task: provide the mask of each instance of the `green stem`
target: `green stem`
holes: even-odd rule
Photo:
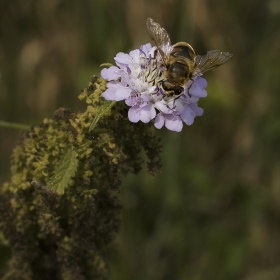
[[[11,128],[11,129],[26,130],[30,129],[30,126],[29,125],[14,123],[2,121],[0,121],[0,127]]]

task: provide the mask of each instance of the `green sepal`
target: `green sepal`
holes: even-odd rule
[[[107,68],[111,67],[112,66],[114,65],[110,63],[104,63],[100,65],[100,67]]]

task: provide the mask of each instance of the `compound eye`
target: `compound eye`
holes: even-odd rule
[[[184,88],[180,86],[175,86],[173,90],[174,90],[174,92],[175,96],[179,96],[182,95],[182,94],[184,90]]]

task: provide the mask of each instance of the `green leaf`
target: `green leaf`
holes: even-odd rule
[[[63,194],[65,189],[68,185],[71,179],[75,174],[77,170],[78,164],[77,153],[71,148],[67,148],[69,149],[66,149],[62,157],[58,162],[56,166],[54,175],[47,181],[47,188],[57,193],[58,194]]]
[[[114,102],[107,102],[100,108],[89,128],[89,132],[93,130],[101,117],[106,115],[110,112],[111,108],[115,105],[116,101],[112,101]]]

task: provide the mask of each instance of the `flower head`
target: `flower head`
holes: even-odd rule
[[[128,117],[131,122],[136,122],[141,121],[145,123],[155,119],[154,124],[156,128],[161,129],[164,125],[167,129],[178,132],[182,130],[183,122],[190,126],[194,121],[194,117],[203,115],[203,109],[197,106],[199,98],[206,97],[207,93],[205,89],[207,85],[206,80],[200,76],[194,78],[187,83],[184,88],[184,93],[179,97],[171,97],[167,96],[162,88],[161,84],[164,79],[164,69],[161,57],[155,47],[150,44],[146,44],[137,49],[132,51],[128,54],[122,53],[118,53],[115,58],[116,66],[101,70],[101,76],[108,81],[107,86],[107,90],[101,95],[107,100],[118,101],[125,100],[125,102],[130,108],[128,112]]]

